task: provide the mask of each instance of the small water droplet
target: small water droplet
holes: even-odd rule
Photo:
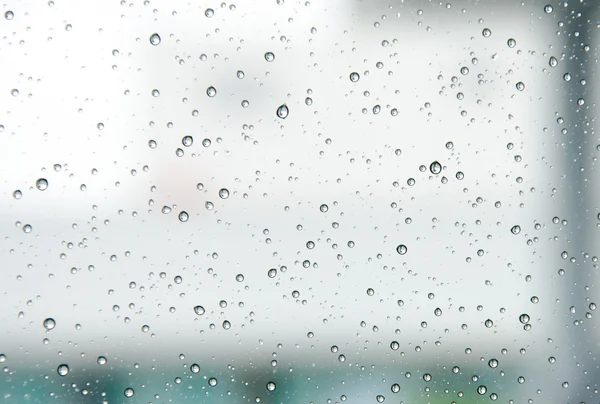
[[[208,18],[210,18],[214,16],[214,10],[210,8],[207,8],[205,11],[205,16]]]
[[[483,385],[482,385],[477,388],[477,390],[478,394],[483,395],[487,392],[487,387]]]
[[[219,197],[222,199],[226,199],[228,198],[230,194],[228,190],[229,189],[223,188],[222,187],[219,191]]]
[[[510,38],[509,40],[508,38],[507,44],[509,48],[514,48],[516,45],[516,40],[512,38]]]
[[[516,89],[520,91],[523,91],[525,88],[525,84],[523,82],[520,82],[516,83]]]
[[[399,392],[401,388],[399,384],[396,383],[391,386],[391,390],[393,393],[397,393]]]
[[[207,88],[206,93],[209,97],[214,97],[217,93],[216,89],[212,86],[211,86]]]
[[[486,38],[490,37],[492,33],[490,29],[488,28],[484,28],[482,31],[482,35]]]
[[[9,10],[10,11],[6,11],[4,15],[6,20],[12,20],[14,18],[14,14],[13,12]]]
[[[512,234],[518,235],[521,231],[521,229],[519,225],[516,225],[511,228],[511,229]]]
[[[522,324],[526,324],[529,323],[530,319],[529,315],[525,313],[520,315],[519,320]]]
[[[218,380],[215,378],[213,377],[208,380],[208,382],[209,386],[214,387],[218,384]]]
[[[488,363],[489,367],[492,368],[497,368],[499,363],[497,359],[490,359]]]
[[[198,315],[203,315],[205,312],[204,306],[198,305],[194,307],[194,312]]]
[[[268,391],[272,391],[276,390],[276,384],[274,382],[270,381],[266,384],[266,387]]]
[[[268,277],[270,278],[274,278],[277,274],[277,270],[274,268],[273,268],[268,271]]]
[[[351,72],[349,77],[351,82],[355,82],[359,81],[360,77],[359,73],[355,72]]]
[[[385,400],[385,396],[381,395],[377,395],[376,397],[376,401],[379,403],[383,403]]]
[[[544,7],[544,11],[548,14],[552,13],[553,11],[553,6],[548,4]]]
[[[182,138],[182,144],[187,147],[190,147],[193,143],[193,137],[189,135],[187,135]]]
[[[32,230],[32,226],[29,224],[27,224],[23,226],[23,232],[26,233],[30,233]]]
[[[21,199],[22,195],[22,192],[19,190],[15,190],[13,193],[13,198],[19,200],[17,199]]]
[[[135,393],[134,389],[129,387],[124,390],[124,393],[125,397],[129,398],[133,397]]]
[[[156,33],[155,33],[151,35],[149,39],[150,43],[155,46],[159,45],[161,42],[161,37]]]
[[[552,56],[549,60],[549,66],[554,68],[555,67],[558,65],[558,61],[556,57]]]
[[[328,205],[324,204],[323,204],[321,205],[320,206],[320,211],[324,213],[328,211]]]
[[[107,363],[107,358],[103,356],[99,356],[97,359],[97,363],[100,365],[103,365]]]
[[[190,371],[195,374],[200,372],[201,369],[199,365],[197,364],[192,364],[190,367]]]

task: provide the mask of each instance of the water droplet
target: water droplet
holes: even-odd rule
[[[223,188],[219,190],[219,197],[222,199],[227,199],[229,197],[229,193],[228,189],[224,188]]]
[[[203,315],[205,312],[204,306],[198,305],[194,307],[194,312],[198,315]]]
[[[195,374],[200,372],[200,366],[197,364],[192,364],[190,367],[190,371]]]
[[[464,66],[460,69],[460,71],[462,75],[466,75],[470,72],[469,71],[468,67]]]
[[[516,83],[516,89],[520,91],[523,91],[525,88],[525,84],[523,82],[520,82]]]
[[[320,211],[324,213],[328,211],[328,205],[324,204],[323,203],[320,207]]]
[[[125,397],[129,398],[133,397],[135,393],[134,389],[129,387],[124,390],[124,393]]]
[[[516,225],[511,228],[511,230],[512,234],[516,234],[515,235],[520,233],[521,231],[521,229],[519,225]]]
[[[399,343],[396,341],[392,341],[390,344],[390,348],[393,350],[398,350],[399,348]]]
[[[161,210],[162,213],[164,214],[168,214],[173,210],[170,207],[165,205]]]
[[[214,387],[218,384],[218,380],[215,378],[213,377],[208,380],[208,382],[209,386]]]
[[[268,277],[270,278],[274,278],[277,274],[277,270],[274,268],[273,268],[268,271]]]
[[[97,359],[97,363],[100,365],[103,365],[107,363],[107,358],[103,356],[99,356]]]
[[[67,375],[69,372],[69,366],[66,364],[62,364],[57,367],[57,371],[58,375],[63,377]]]
[[[187,222],[189,219],[189,214],[185,211],[181,211],[178,216],[180,222]]]
[[[239,70],[238,70],[236,74],[238,75],[236,76],[240,79],[243,79],[245,77],[245,73],[243,71]]]
[[[52,318],[47,318],[43,321],[43,325],[45,329],[49,331],[55,328],[56,324],[55,320]]]
[[[0,363],[1,363],[5,362],[7,358],[5,354],[0,354]]]
[[[274,391],[276,388],[276,384],[273,382],[271,381],[266,384],[266,387],[269,392],[270,391]]]
[[[556,67],[558,65],[558,61],[556,57],[552,56],[551,58],[550,56],[549,63],[550,67]]]
[[[530,316],[527,314],[525,313],[520,315],[519,320],[522,324],[526,324],[529,323],[530,319]]]
[[[570,81],[572,77],[570,73],[569,74],[568,72],[563,75],[563,79],[568,82],[569,81]]]
[[[437,161],[435,161],[430,164],[430,171],[434,174],[439,174],[442,170],[442,165]]]
[[[32,230],[32,226],[29,224],[27,224],[23,226],[23,232],[26,233],[30,233]]]
[[[157,147],[157,143],[156,141],[151,139],[150,141],[149,139],[148,145],[151,149],[155,149]]]
[[[399,244],[396,249],[397,253],[401,255],[405,255],[407,252],[407,246],[403,244]]]
[[[491,319],[487,319],[484,323],[485,327],[487,328],[491,328],[493,325],[493,321]]]
[[[552,364],[554,364],[556,362],[556,358],[552,356],[551,355],[548,359],[548,362]]]
[[[385,401],[385,397],[382,395],[377,395],[376,397],[376,401],[379,403],[383,403]]]
[[[6,20],[12,20],[14,18],[14,14],[13,12],[9,10],[10,11],[6,11],[4,15]]]
[[[207,8],[205,11],[205,16],[209,18],[213,17],[214,15],[214,10],[210,8]]]
[[[507,44],[509,48],[514,48],[516,45],[516,40],[512,38],[510,38],[509,40],[508,38]]]
[[[277,116],[282,119],[286,119],[289,114],[289,110],[285,103],[284,105],[279,106],[276,112]]]
[[[489,367],[492,368],[497,368],[499,363],[497,359],[490,359],[488,363]]]
[[[355,82],[359,81],[360,77],[359,73],[355,72],[352,72],[349,77],[351,81],[351,82]]]
[[[41,178],[36,181],[36,188],[41,191],[45,191],[48,187],[48,182],[45,178]]]
[[[151,44],[155,46],[159,45],[161,42],[161,37],[156,33],[155,33],[151,35],[149,39]]]
[[[15,190],[13,193],[13,198],[19,200],[17,199],[21,199],[22,195],[22,192],[19,190]]]
[[[189,135],[187,135],[182,138],[182,144],[187,147],[190,147],[193,143],[193,137]]]
[[[370,288],[368,288],[367,291],[367,295],[369,296],[373,296],[375,293],[374,289]]]
[[[564,388],[568,388],[569,387],[569,383],[565,381],[565,382],[562,383],[562,387]]]
[[[393,393],[397,393],[399,392],[401,388],[399,384],[396,383],[391,386],[391,390]]]
[[[216,89],[212,86],[211,86],[207,88],[206,93],[209,97],[214,97],[217,93]]]
[[[274,61],[275,57],[274,53],[270,52],[266,52],[264,56],[266,61],[269,62],[270,62]]]
[[[549,14],[553,12],[553,8],[551,4],[550,6],[549,4],[544,7],[544,11],[548,14]]]
[[[492,33],[490,29],[488,28],[484,28],[482,32],[482,35],[486,38],[490,37]]]
[[[438,316],[438,317],[442,315],[442,312],[441,307],[440,309],[439,307],[434,310],[434,315]]]
[[[452,372],[456,374],[458,374],[460,372],[460,368],[458,366],[454,366],[452,369]]]

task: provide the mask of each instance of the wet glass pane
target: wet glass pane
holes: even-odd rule
[[[596,74],[600,10],[595,1],[547,2],[273,0],[230,3],[54,0],[4,3],[0,20],[0,261],[0,368],[0,396],[5,403],[488,403],[598,403],[600,377],[597,313],[600,234]]]

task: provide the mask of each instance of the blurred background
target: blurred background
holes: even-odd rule
[[[0,272],[0,396],[5,403],[122,403],[343,403],[600,403],[599,334],[596,315],[600,229],[596,78],[600,9],[595,1],[246,1],[238,3],[159,1],[7,1],[0,17],[0,250],[2,266]]]

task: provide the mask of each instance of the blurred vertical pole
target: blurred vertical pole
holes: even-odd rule
[[[568,134],[556,134],[564,143],[564,172],[567,186],[564,204],[568,212],[568,247],[569,259],[564,261],[563,268],[568,272],[566,281],[573,281],[570,285],[565,284],[564,303],[559,305],[567,319],[566,326],[567,340],[561,350],[569,352],[563,357],[573,362],[565,365],[581,371],[571,375],[570,383],[574,402],[588,402],[593,399],[597,400],[597,394],[593,391],[598,388],[600,373],[598,366],[592,366],[594,359],[600,352],[598,342],[598,331],[593,318],[587,319],[587,313],[596,314],[589,309],[590,302],[599,303],[593,298],[598,296],[595,286],[598,280],[597,271],[598,264],[594,260],[599,254],[600,239],[598,235],[598,208],[600,176],[596,166],[598,138],[593,127],[596,118],[596,75],[597,49],[595,45],[600,37],[597,29],[600,10],[598,2],[579,0],[563,8],[562,2],[558,11],[565,27],[559,29],[563,32],[565,61],[559,62],[560,74],[570,73],[572,79],[561,78],[564,90],[562,101],[565,123],[560,127],[568,129]]]

